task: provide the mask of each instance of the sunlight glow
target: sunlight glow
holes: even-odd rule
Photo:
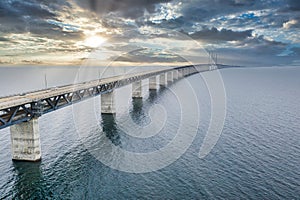
[[[96,48],[103,44],[106,40],[105,38],[98,36],[92,35],[94,36],[91,36],[85,39],[87,40],[84,41],[84,45],[89,47]]]

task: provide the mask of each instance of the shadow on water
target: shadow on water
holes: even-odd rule
[[[106,137],[110,139],[112,143],[119,146],[120,145],[121,145],[120,135],[118,130],[115,118],[115,115],[111,114],[101,114],[102,120],[101,124],[103,129],[104,134],[105,132]]]
[[[139,123],[144,116],[145,116],[145,112],[143,108],[143,99],[141,98],[133,98],[132,101],[132,110],[130,111],[130,115],[132,119],[135,123]]]
[[[12,199],[36,199],[40,196],[42,196],[41,184],[42,180],[41,167],[41,162],[29,162],[13,161],[14,170],[16,174],[16,179],[14,187],[14,198]]]
[[[168,91],[168,87],[166,86],[160,86],[158,90],[157,91],[157,95],[161,95],[166,92]]]
[[[148,100],[150,103],[154,103],[158,96],[157,94],[157,90],[149,90],[149,95]]]
[[[152,121],[151,120],[149,116],[149,111],[152,106],[156,103],[159,96],[159,94],[157,90],[149,90],[149,95],[147,99],[137,98],[133,98],[132,101],[132,106],[129,111],[131,119],[133,120],[133,122],[139,125],[144,126],[145,126]]]

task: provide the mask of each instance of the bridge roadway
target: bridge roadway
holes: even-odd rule
[[[38,117],[44,114],[89,98],[109,92],[116,88],[118,88],[132,83],[141,80],[151,77],[154,77],[158,75],[173,71],[177,71],[185,76],[198,72],[194,66],[185,66],[170,69],[156,70],[131,74],[117,76],[75,84],[56,87],[17,95],[0,98],[0,129],[2,129],[12,125],[31,120],[34,117]]]

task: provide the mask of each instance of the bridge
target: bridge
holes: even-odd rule
[[[142,80],[149,79],[149,90],[156,90],[158,83],[163,88],[174,81],[199,72],[213,70],[215,66],[205,65],[191,65],[189,66],[177,67],[169,69],[154,70],[150,71],[123,75],[89,81],[81,83],[62,86],[31,92],[5,97],[0,98],[0,130],[10,126],[12,158],[13,160],[34,161],[39,161],[41,158],[41,151],[38,118],[44,114],[48,113],[84,100],[90,98],[101,95],[101,114],[116,114],[114,94],[116,89],[126,85],[132,84],[132,98],[142,98]]]

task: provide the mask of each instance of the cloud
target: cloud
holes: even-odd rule
[[[27,31],[26,29],[26,25],[30,25],[30,21],[35,22],[35,21],[39,21],[46,18],[51,18],[55,16],[56,15],[46,8],[32,1],[13,1],[3,0],[1,1],[0,2],[0,19],[1,29],[2,33],[6,29],[8,30],[6,31],[22,32]]]
[[[284,53],[288,47],[287,43],[271,40],[263,36],[254,37],[248,38],[242,41],[231,43],[230,42],[231,46],[227,46],[223,47],[217,49],[220,59],[219,58],[220,62],[229,64],[231,63],[236,65],[257,66],[266,66],[283,64],[287,64],[287,65],[293,61],[292,55],[284,55]]]
[[[291,48],[292,53],[293,51],[292,56],[297,57],[299,58],[300,54],[300,47],[295,47]]]
[[[222,16],[234,13],[246,11],[251,10],[255,10],[259,7],[261,10],[264,6],[262,2],[263,1],[255,0],[250,1],[246,0],[204,0],[200,1],[189,1],[191,2],[184,4],[183,2],[182,16],[187,20],[197,22],[202,22],[213,18],[218,16]]]
[[[155,5],[161,3],[165,3],[170,1],[172,0],[121,0],[123,1],[115,0],[104,1],[102,0],[76,0],[77,3],[82,7],[90,10],[101,15],[109,14],[112,13],[118,16],[122,17],[135,19],[144,15],[145,12],[152,13],[156,12],[155,11]]]
[[[219,41],[238,41],[243,40],[247,38],[252,36],[252,34],[253,30],[240,31],[236,31],[225,29],[218,30],[218,29],[214,27],[210,29],[208,28],[204,28],[200,31],[194,32],[196,33],[189,34],[190,37],[197,40],[206,40],[214,42],[214,41],[218,42]]]
[[[24,64],[36,64],[41,65],[39,64],[44,64],[42,61],[38,60],[22,60],[21,63]]]
[[[42,35],[44,37],[60,39],[77,39],[82,37],[83,35],[81,31],[70,31],[71,25],[66,25],[62,26],[63,23],[58,19],[60,15],[59,10],[52,10],[59,7],[61,9],[68,4],[64,0],[58,1],[54,1],[50,3],[46,1],[37,2],[33,0],[24,1],[20,0],[11,1],[5,0],[0,0],[0,31],[4,34],[8,34],[17,33],[15,34],[29,33],[38,35]],[[63,3],[59,6],[55,3]],[[54,21],[58,23],[50,23]]]
[[[4,38],[5,37],[0,37],[0,42],[10,42],[10,39]]]
[[[291,11],[300,11],[300,1],[298,0],[288,0],[289,8]]]
[[[154,62],[162,63],[166,63],[183,62],[187,62],[184,58],[179,55],[178,55],[164,51],[155,49],[144,48],[140,48],[127,53],[120,56],[110,58],[115,62],[125,62],[144,63],[156,63]]]
[[[288,29],[296,27],[299,28],[300,26],[300,24],[298,20],[294,19],[288,21],[284,23],[283,22],[283,27],[284,29]]]
[[[273,56],[276,61],[278,55],[285,57],[292,55],[298,55],[298,49],[292,49],[291,45],[300,43],[298,34],[300,26],[300,0],[294,0],[201,0],[111,0],[107,1],[101,0],[5,0],[0,0],[0,47],[0,58],[4,61],[1,57],[8,59],[13,56],[21,62],[26,61],[38,64],[37,60],[43,62],[47,55],[52,56],[56,53],[65,55],[57,56],[66,60],[68,55],[71,58],[82,58],[94,49],[83,46],[82,41],[92,36],[97,36],[106,38],[109,44],[104,50],[113,51],[120,55],[125,52],[131,51],[136,48],[140,50],[129,53],[117,58],[119,61],[142,62],[179,62],[180,58],[169,53],[165,49],[183,48],[179,52],[188,55],[190,46],[187,44],[189,39],[194,39],[207,47],[211,47],[224,52],[229,56],[230,52],[245,53],[244,58],[248,57],[255,60],[255,56],[264,56],[269,59]],[[26,56],[34,56],[28,60]],[[165,43],[168,38],[171,42]],[[179,43],[185,43],[181,47]],[[78,56],[81,52],[84,56]]]

